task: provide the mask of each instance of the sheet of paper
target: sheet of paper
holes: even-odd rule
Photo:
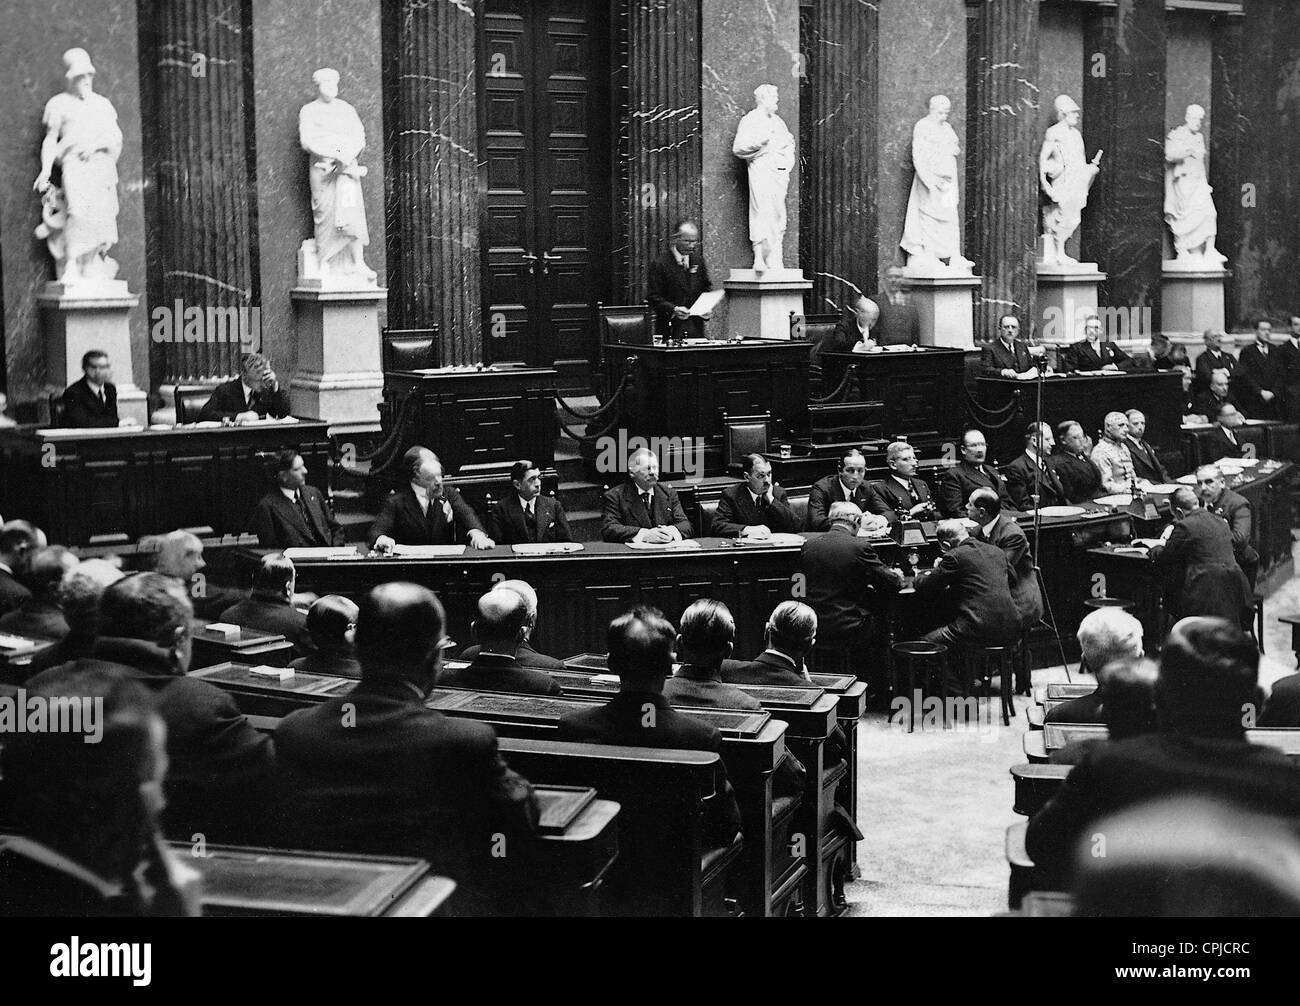
[[[725,297],[725,290],[716,290],[702,292],[688,311],[691,316],[702,316],[712,312]]]

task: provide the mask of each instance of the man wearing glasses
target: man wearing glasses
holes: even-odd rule
[[[984,376],[1002,377],[1029,380],[1036,378],[1040,372],[1031,357],[1044,355],[1043,347],[1030,347],[1019,340],[1020,324],[1016,316],[1008,314],[1000,317],[998,336],[983,347],[981,355],[981,370]]]

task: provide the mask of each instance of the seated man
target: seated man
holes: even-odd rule
[[[609,542],[627,542],[663,544],[692,537],[691,525],[685,515],[675,490],[658,482],[659,465],[657,457],[648,449],[643,448],[634,452],[628,463],[629,479],[607,491],[602,498],[602,540]]]
[[[510,474],[513,490],[502,499],[494,503],[487,517],[487,536],[499,544],[508,545],[519,543],[559,543],[572,541],[564,508],[557,498],[541,495],[541,470],[532,460],[520,460],[512,466]]]
[[[531,585],[522,580],[514,579],[501,581],[494,586],[498,589],[512,590],[523,598],[527,612],[524,638],[520,643],[516,652],[516,660],[521,666],[545,671],[564,670],[565,666],[563,661],[539,652],[533,647],[531,637],[536,627],[538,616],[538,595]],[[458,655],[461,660],[472,661],[481,649],[477,644],[466,648]]]
[[[766,649],[752,661],[727,660],[722,663],[722,680],[733,684],[778,685],[808,687],[812,682],[806,666],[806,660],[817,640],[818,621],[816,613],[809,605],[796,601],[783,601],[774,609],[765,626]]]
[[[1203,422],[1210,423],[1215,421],[1224,405],[1230,405],[1246,419],[1245,411],[1231,390],[1229,372],[1224,369],[1217,369],[1209,376],[1208,387],[1195,395],[1191,404],[1191,414],[1202,418]]]
[[[28,553],[34,549],[45,546],[44,535],[38,528],[24,520],[10,520],[0,525],[0,615],[16,610],[31,597],[31,592],[18,579],[17,574],[22,569]]]
[[[499,751],[494,730],[488,724],[446,716],[424,706],[438,676],[444,639],[444,609],[430,590],[410,583],[392,582],[373,588],[360,602],[355,636],[363,680],[348,694],[292,713],[282,721],[276,733],[284,808],[284,842],[291,845],[361,853],[417,856],[429,860],[436,872],[456,877],[458,910],[472,912],[488,900],[479,879],[491,852],[493,835],[527,836],[538,823],[538,806],[530,783],[508,768]]]
[[[26,572],[23,579],[33,594],[16,609],[0,617],[0,631],[30,638],[61,640],[69,633],[69,627],[59,601],[60,586],[65,576],[79,565],[77,557],[63,546],[47,546],[28,553]]]
[[[351,599],[340,595],[326,595],[313,602],[306,613],[305,628],[313,649],[311,653],[293,660],[289,666],[305,672],[354,678],[361,677],[360,663],[356,658],[354,640],[358,607]]]
[[[1245,418],[1231,402],[1223,402],[1219,407],[1217,414],[1209,418],[1215,423],[1212,429],[1204,435],[1202,443],[1205,456],[1216,459],[1225,458],[1239,458],[1247,456],[1247,447],[1245,442],[1239,438],[1238,433],[1244,424]]]
[[[1101,689],[1111,665],[1130,663],[1143,656],[1143,627],[1137,619],[1119,607],[1103,607],[1092,611],[1081,620],[1076,636],[1080,646],[1083,663],[1096,675],[1098,688],[1090,694],[1065,701],[1046,712],[1045,722],[1064,723],[1104,723],[1104,694]]]
[[[1142,483],[1137,480],[1131,455],[1127,443],[1129,430],[1127,417],[1123,412],[1114,411],[1107,414],[1104,419],[1104,436],[1093,449],[1090,460],[1097,469],[1105,492],[1115,494],[1128,493],[1136,483],[1137,488],[1144,491],[1150,488],[1150,483]]]
[[[408,450],[403,457],[403,465],[409,480],[409,486],[390,495],[384,502],[371,527],[369,539],[371,549],[380,553],[391,552],[395,545],[450,545],[465,542],[478,551],[495,547],[495,541],[486,534],[473,510],[456,489],[444,485],[442,464],[432,451],[418,446]]]
[[[1011,561],[1002,549],[971,537],[960,520],[944,520],[939,523],[936,534],[943,553],[932,569],[918,573],[913,586],[921,599],[928,602],[948,590],[957,613],[953,621],[926,634],[923,639],[947,646],[951,652],[975,647],[1013,645],[1020,636],[1021,618],[1012,595],[1014,572]]]
[[[1066,352],[1067,365],[1060,369],[1077,372],[1101,371],[1113,372],[1133,369],[1133,363],[1128,354],[1115,343],[1101,340],[1102,324],[1097,315],[1089,315],[1084,322],[1084,339],[1069,346]]]
[[[191,658],[192,607],[184,587],[170,577],[149,572],[130,575],[106,588],[100,602],[100,633],[89,656],[42,672],[26,684],[33,691],[60,675],[117,672],[137,679],[153,692],[166,729],[167,756],[165,830],[169,837],[188,841],[195,832],[233,843],[253,843],[267,838],[267,823],[272,807],[271,787],[274,764],[272,740],[249,725],[231,695],[207,682],[186,676]]]
[[[961,444],[961,461],[946,470],[938,486],[939,512],[942,517],[951,518],[964,516],[966,503],[973,491],[980,488],[991,488],[999,495],[1005,507],[1011,505],[1004,480],[991,465],[986,464],[987,444],[984,435],[977,429],[969,429],[963,433]]]
[[[1108,728],[1107,737],[1075,740],[1049,753],[1049,763],[1076,765],[1092,748],[1148,733],[1157,729],[1155,702],[1155,686],[1158,675],[1157,665],[1149,660],[1138,658],[1113,661],[1098,670],[1099,721]]]
[[[1162,535],[1164,544],[1153,547],[1148,555],[1155,564],[1168,570],[1165,609],[1172,617],[1211,616],[1225,619],[1236,625],[1247,624],[1253,607],[1251,589],[1246,575],[1238,561],[1232,533],[1226,520],[1200,507],[1196,496],[1190,488],[1181,485],[1169,498],[1173,522]]]
[[[886,478],[869,484],[867,507],[870,513],[882,516],[892,525],[902,518],[921,520],[933,519],[935,512],[929,487],[925,481],[914,476],[918,466],[914,448],[906,442],[894,441],[889,444],[886,453],[886,461],[891,473]]]
[[[1029,380],[1038,377],[1039,371],[1033,357],[1036,351],[1039,356],[1043,353],[1040,347],[1030,347],[1018,339],[1021,324],[1014,315],[1008,314],[1000,317],[998,337],[985,344],[981,352],[980,369],[983,376],[1002,377]]]
[[[308,471],[300,454],[290,448],[277,453],[275,478],[278,487],[268,492],[254,507],[251,523],[262,547],[275,548],[340,546],[344,544],[344,532],[320,491],[306,482]]]
[[[1293,820],[1300,817],[1300,771],[1280,750],[1245,739],[1241,709],[1255,698],[1259,654],[1253,642],[1236,626],[1218,619],[1192,618],[1176,623],[1163,648],[1156,686],[1156,704],[1161,730],[1101,746],[1085,755],[1055,797],[1030,820],[1025,839],[1026,850],[1040,872],[1066,882],[1072,853],[1091,825],[1107,814],[1168,795],[1183,794],[1221,798],[1244,810],[1262,812]]]
[[[671,705],[759,710],[763,706],[757,699],[733,685],[724,683],[721,670],[722,662],[730,656],[734,646],[735,624],[729,609],[721,602],[710,599],[700,599],[691,604],[682,615],[680,632],[676,642],[678,657],[683,661],[664,686],[663,695]]]
[[[123,577],[122,571],[105,559],[88,559],[79,563],[63,577],[58,589],[58,602],[69,629],[67,635],[55,645],[35,654],[20,676],[30,678],[44,670],[89,655],[98,631],[98,607],[103,591]]]
[[[1150,339],[1150,354],[1154,370],[1163,371],[1180,369],[1189,375],[1191,369],[1186,350],[1180,345],[1173,344],[1167,335],[1158,332],[1153,334]]]
[[[1030,423],[1025,432],[1025,451],[1001,470],[1012,507],[1020,511],[1030,512],[1035,509],[1034,495],[1037,494],[1037,506],[1054,506],[1069,503],[1064,484],[1050,463],[1050,453],[1056,441],[1047,423]]]
[[[1153,484],[1168,484],[1172,481],[1154,446],[1144,440],[1146,425],[1146,416],[1138,409],[1130,409],[1126,413],[1129,429],[1127,444],[1137,478]]]
[[[1012,595],[1024,632],[1030,631],[1043,616],[1044,608],[1028,540],[1024,532],[1016,522],[1002,512],[1000,500],[992,490],[982,489],[972,493],[967,506],[967,517],[979,526],[971,533],[976,539],[996,546],[1004,552],[1011,564],[1013,574]],[[1030,669],[1017,658],[1016,691],[1021,694],[1030,694]]]
[[[306,627],[306,615],[292,605],[296,584],[296,569],[292,561],[279,552],[264,555],[253,575],[251,596],[230,606],[221,613],[219,621],[232,623],[243,628],[281,635],[294,645],[295,656],[304,656],[312,650]]]
[[[1204,508],[1226,522],[1231,533],[1233,549],[1239,563],[1253,586],[1259,562],[1259,556],[1252,543],[1252,508],[1250,502],[1244,497],[1227,488],[1222,471],[1217,465],[1201,465],[1196,471],[1196,494]]]
[[[865,295],[860,293],[852,298],[850,305],[851,310],[841,317],[830,340],[822,345],[822,351],[847,352],[864,352],[877,346],[873,330],[880,315],[880,310],[877,304]]]
[[[1057,429],[1059,441],[1049,463],[1059,477],[1069,503],[1074,504],[1091,500],[1102,494],[1101,476],[1097,468],[1092,463],[1088,456],[1087,438],[1081,425],[1073,420],[1066,420],[1058,425]]]
[[[288,392],[281,387],[268,359],[260,353],[244,353],[240,359],[240,377],[217,386],[208,401],[199,412],[198,419],[204,421],[229,419],[239,422],[268,417],[283,418],[290,415],[290,401]]]
[[[615,619],[608,628],[607,643],[609,672],[620,677],[620,690],[605,705],[562,716],[556,732],[556,739],[604,744],[720,752],[723,738],[715,726],[673,709],[663,694],[665,681],[672,671],[675,635],[672,625],[655,608],[637,607]],[[740,811],[724,765],[718,762],[714,799],[709,801],[706,834],[710,847],[730,847],[740,830]]]
[[[116,386],[110,381],[111,371],[108,354],[101,350],[90,350],[83,355],[81,363],[84,376],[66,388],[62,395],[63,413],[63,426],[70,428],[110,428],[119,426]]]
[[[101,733],[92,744],[85,733],[69,731],[24,731],[5,741],[3,768],[6,786],[12,795],[12,822],[22,831],[0,846],[0,916],[12,918],[54,917],[71,918],[199,916],[198,874],[164,845],[159,827],[167,767],[165,726],[147,689],[127,674],[59,669],[29,693],[29,701],[95,706]]]
[[[197,618],[215,619],[228,607],[247,596],[246,592],[217,587],[202,571],[206,568],[202,542],[193,533],[177,530],[156,538],[141,542],[142,550],[156,549],[155,571],[177,581],[191,598]]]
[[[744,481],[723,490],[712,523],[711,534],[717,537],[767,539],[774,533],[788,533],[800,530],[800,524],[790,506],[784,489],[773,484],[771,464],[759,454],[745,455],[743,463]]]
[[[514,590],[495,587],[479,599],[477,607],[478,616],[470,628],[479,647],[468,666],[461,668],[443,668],[437,681],[442,686],[483,691],[497,691],[541,695],[560,695],[563,689],[546,671],[524,666],[516,659],[517,650],[528,633],[528,607],[522,595]]]
[[[824,477],[813,484],[809,493],[807,531],[828,531],[831,525],[829,510],[834,503],[841,501],[852,503],[861,512],[866,512],[870,502],[870,492],[864,483],[866,464],[864,454],[855,448],[844,452],[838,462],[838,474]],[[886,523],[882,520],[877,521],[873,522],[883,528]]]

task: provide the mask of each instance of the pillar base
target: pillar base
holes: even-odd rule
[[[347,290],[298,286],[291,291],[297,315],[298,367],[289,387],[293,414],[334,423],[376,422],[378,405],[382,399],[383,377],[378,312],[388,293],[385,288],[375,287]]]
[[[1083,320],[1090,314],[1099,314],[1097,288],[1107,275],[1098,270],[1096,263],[1080,263],[1067,265],[1037,264],[1038,336],[1047,345],[1064,346],[1083,339]]]
[[[975,294],[981,287],[982,277],[953,275],[944,277],[908,276],[907,284],[920,318],[920,345],[974,350],[973,306]]]
[[[1221,268],[1189,268],[1178,260],[1167,260],[1162,263],[1161,331],[1172,339],[1178,335],[1199,337],[1207,328],[1223,332],[1225,325],[1224,283],[1231,272]]]
[[[135,385],[133,375],[129,315],[139,302],[138,296],[130,293],[125,281],[115,280],[73,285],[51,282],[38,296],[45,341],[47,368],[50,390],[59,392],[82,377],[81,359],[84,353],[92,349],[107,352],[112,367],[120,419],[133,419],[142,426],[148,424],[147,394]]]
[[[727,293],[727,330],[729,338],[791,339],[790,318],[792,312],[802,316],[804,312],[804,293],[812,288],[812,282],[804,279],[802,269],[769,270],[759,274],[751,269],[733,269],[723,285]]]

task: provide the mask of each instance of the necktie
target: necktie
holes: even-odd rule
[[[436,544],[436,538],[435,529],[437,521],[436,519],[440,509],[439,501],[429,497],[425,513],[426,517],[426,527],[429,539],[429,544]]]
[[[97,390],[97,397],[101,406],[105,405],[106,401],[104,389],[102,387]]]
[[[308,511],[304,500],[301,491],[295,491],[295,503],[302,519],[309,529],[311,528],[311,522],[309,518]]]
[[[763,494],[756,497],[755,501],[755,505],[760,515],[766,514],[768,507],[768,501],[766,495]]]
[[[652,491],[644,494],[643,499],[644,505],[652,527],[654,526],[655,516],[654,518],[653,503],[654,495]]]
[[[908,491],[911,501],[914,505],[919,503],[919,496],[913,484],[909,482],[908,487]]]
[[[535,500],[530,500],[527,504],[525,510],[525,522],[527,534],[530,541],[535,542],[538,540],[538,531],[535,510]]]

